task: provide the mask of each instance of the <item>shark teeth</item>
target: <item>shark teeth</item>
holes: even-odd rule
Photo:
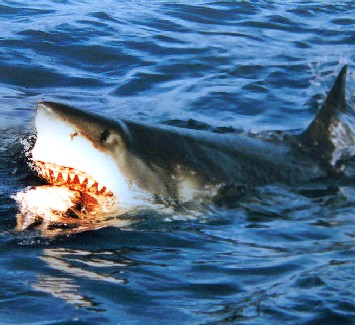
[[[78,175],[79,183],[82,184],[83,184],[84,180],[85,182],[86,177],[82,175]]]
[[[49,177],[49,173],[48,170],[47,170],[43,168],[42,167],[40,174],[41,174],[45,177]]]
[[[89,178],[87,184],[88,188],[90,188],[95,184],[95,180]]]
[[[63,180],[66,182],[68,181],[69,173],[67,172],[63,172],[62,175]]]
[[[76,175],[77,174],[71,173],[69,175],[70,181],[73,181]]]
[[[60,186],[64,185],[72,189],[82,192],[88,192],[97,195],[107,195],[111,196],[114,194],[112,192],[107,190],[106,185],[100,184],[94,179],[90,176],[80,171],[73,168],[60,166],[52,163],[45,163],[41,161],[33,161],[33,168],[39,175],[41,177],[47,180],[49,184],[56,186]]]

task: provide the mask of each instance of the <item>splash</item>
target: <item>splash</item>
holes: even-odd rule
[[[98,229],[112,225],[118,225],[115,216],[125,213],[120,208],[114,198],[110,196],[90,194],[71,189],[65,186],[55,186],[47,185],[33,187],[18,193],[13,197],[17,202],[19,209],[17,216],[17,225],[16,230],[20,231],[27,230],[34,230],[46,237],[50,237],[62,234],[70,234],[88,230]],[[130,223],[126,220],[120,220],[120,226],[125,226]]]

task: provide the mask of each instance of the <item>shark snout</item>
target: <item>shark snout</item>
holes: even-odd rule
[[[52,114],[58,117],[61,116],[62,118],[66,116],[67,115],[71,115],[75,109],[65,105],[57,103],[45,101],[44,101],[37,103],[37,112],[42,111]]]

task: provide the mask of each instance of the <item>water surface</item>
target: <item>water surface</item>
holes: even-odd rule
[[[253,131],[273,129],[301,130],[311,121],[343,64],[349,64],[347,92],[349,108],[354,109],[354,65],[355,6],[353,1],[218,1],[121,1],[49,1],[0,1],[0,126],[2,135],[0,150],[0,323],[11,324],[272,324],[351,324],[355,317],[354,294],[354,216],[355,212],[354,165],[350,166],[348,174],[335,182],[299,189],[274,184],[258,189],[255,195],[243,199],[235,210],[217,209],[199,218],[149,214],[141,216],[141,221],[128,229],[108,228],[49,241],[10,232],[15,225],[16,207],[11,195],[36,181],[25,166],[20,139],[32,131],[35,104],[41,100],[59,101],[116,118],[122,117],[147,122],[169,123],[174,120],[187,121],[191,119],[217,127],[228,127]]]

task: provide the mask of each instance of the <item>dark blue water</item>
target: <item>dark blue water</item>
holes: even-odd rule
[[[355,6],[353,1],[196,1],[192,6],[190,1],[0,1],[0,151],[0,324],[351,324],[355,318],[354,292],[355,196],[354,166],[350,166],[348,174],[331,186],[327,183],[303,190],[277,185],[262,187],[253,195],[242,200],[236,210],[218,209],[199,218],[150,215],[128,229],[108,228],[53,240],[45,240],[10,232],[15,225],[16,207],[10,196],[35,181],[24,164],[20,139],[31,131],[35,105],[42,99],[62,102],[117,118],[121,117],[148,122],[186,121],[192,119],[217,127],[230,127],[256,131],[270,129],[301,130],[311,121],[342,65],[349,64],[347,95],[349,107],[354,109],[355,49]]]

